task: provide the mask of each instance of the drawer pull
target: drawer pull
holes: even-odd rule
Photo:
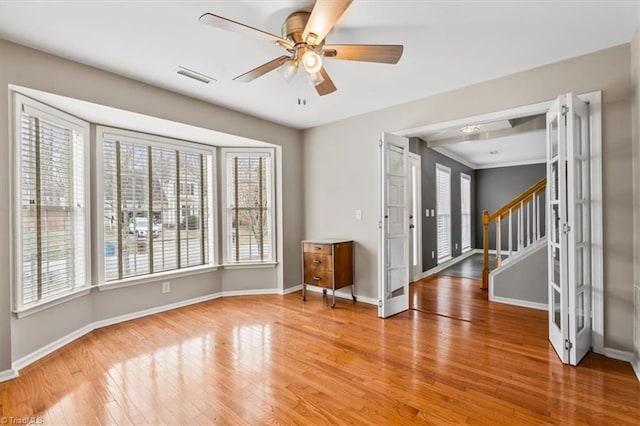
[[[313,263],[317,265],[321,264],[321,261],[316,259],[316,260],[313,261]]]
[[[319,276],[313,276],[313,279],[317,281],[320,281],[321,279],[321,277]]]
[[[322,247],[319,246],[315,246],[314,249],[317,250],[322,250]]]

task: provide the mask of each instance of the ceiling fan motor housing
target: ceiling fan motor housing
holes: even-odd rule
[[[302,37],[305,28],[310,16],[310,12],[295,12],[288,16],[284,23],[282,27],[282,37],[287,39],[291,41],[294,45],[297,45],[305,42]]]

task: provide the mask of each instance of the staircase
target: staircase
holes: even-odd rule
[[[482,215],[483,231],[483,259],[482,290],[489,290],[489,283],[503,271],[512,267],[530,257],[532,262],[540,264],[541,258],[545,267],[537,270],[535,274],[537,279],[544,279],[545,285],[547,280],[546,271],[546,233],[544,221],[545,213],[545,204],[546,178],[543,178],[491,214],[485,210]],[[493,228],[495,237],[495,258],[494,269],[490,272],[489,248],[490,244],[490,229]],[[540,253],[544,250],[544,254]]]

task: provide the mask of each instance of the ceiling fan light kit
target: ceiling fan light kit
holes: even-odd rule
[[[305,69],[309,74],[317,74],[322,67],[322,60],[320,56],[312,50],[307,50],[302,57],[302,62]]]
[[[396,64],[402,56],[403,45],[325,45],[325,38],[349,6],[353,0],[317,0],[311,12],[295,12],[288,16],[282,27],[282,37],[278,36],[217,15],[206,13],[200,17],[200,22],[220,29],[257,36],[285,48],[289,55],[283,55],[233,79],[234,81],[249,82],[277,68],[286,80],[291,80],[298,69],[304,69],[308,78],[321,97],[337,90],[323,65],[323,58],[331,59]]]

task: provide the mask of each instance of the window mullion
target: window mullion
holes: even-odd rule
[[[149,248],[149,274],[154,272],[153,238],[153,201],[152,162],[152,146],[147,146],[148,164],[148,212],[147,233]]]
[[[122,192],[121,159],[121,150],[120,141],[115,141],[116,159],[116,186],[117,190],[116,193],[117,199],[116,203],[117,225],[118,257],[118,278],[120,281],[123,277],[123,227],[124,223],[122,212]]]
[[[232,225],[236,235],[235,242],[235,260],[238,261],[240,260],[239,249],[239,241],[240,237],[239,230],[239,198],[238,175],[238,158],[237,155],[234,159],[234,201],[235,209],[234,213],[235,225]]]
[[[205,253],[205,233],[204,196],[204,184],[205,180],[204,173],[204,157],[201,153],[199,156],[200,160],[200,216],[200,226],[201,234],[200,238],[201,242],[201,263],[204,264],[206,260]]]
[[[181,269],[181,237],[180,222],[179,224],[181,210],[180,181],[180,152],[176,150],[176,213],[176,235],[177,245],[176,249],[177,259],[177,269]]]
[[[258,223],[259,228],[258,239],[259,237],[258,247],[261,261],[265,260],[264,259],[264,251],[263,242],[264,240],[263,217],[263,158],[261,155],[259,158],[259,168],[258,170],[259,180],[258,184],[259,188]]]
[[[42,275],[43,271],[42,262],[42,222],[41,217],[42,213],[41,206],[41,156],[40,148],[41,143],[40,134],[40,122],[38,118],[34,116],[35,136],[35,177],[36,229],[36,248],[37,270],[37,300],[39,301],[42,297]]]

